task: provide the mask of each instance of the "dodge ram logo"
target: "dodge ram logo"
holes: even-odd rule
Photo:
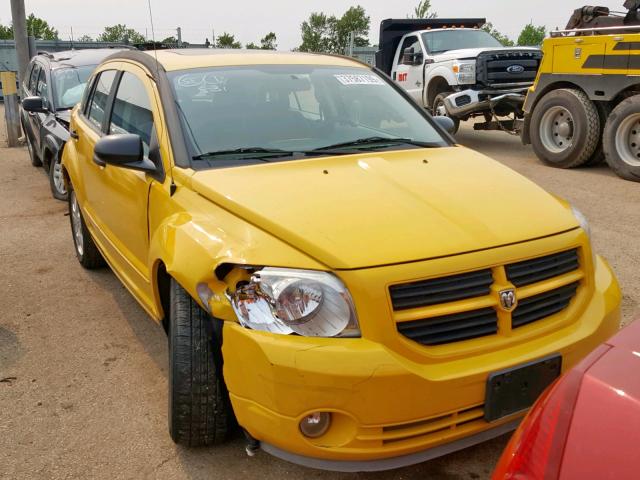
[[[513,310],[517,305],[517,299],[515,289],[509,289],[503,290],[499,292],[500,305],[504,311],[509,312]]]
[[[514,64],[516,65],[512,65],[507,68],[507,72],[511,74],[519,74],[524,72],[526,70],[525,69],[522,65]]]

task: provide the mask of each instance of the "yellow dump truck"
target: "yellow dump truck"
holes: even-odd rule
[[[569,168],[598,163],[605,160],[620,177],[633,181],[640,181],[640,14],[640,0],[628,0],[624,5],[629,12],[625,14],[615,14],[605,7],[584,7],[575,11],[566,30],[553,32],[543,45],[544,56],[534,84],[529,91],[524,105],[525,121],[522,133],[523,142],[531,145],[539,158],[548,165],[561,168]]]

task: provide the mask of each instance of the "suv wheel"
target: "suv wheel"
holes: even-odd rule
[[[433,102],[432,111],[432,116],[445,116],[449,117],[448,113],[445,106],[444,99],[452,93],[450,92],[442,92],[436,96]],[[459,118],[450,117],[454,124],[454,128],[451,134],[455,134],[459,130],[460,122]]]
[[[68,195],[63,174],[60,155],[55,155],[49,166],[49,182],[53,197],[59,200],[67,201]]]
[[[42,162],[41,161],[36,154],[31,142],[29,135],[25,134],[27,147],[31,163],[33,166],[38,167],[42,166]]]
[[[227,390],[222,377],[222,358],[220,336],[214,335],[215,320],[204,311],[175,280],[171,278],[170,293],[169,331],[169,375],[168,410],[170,435],[174,442],[188,446],[201,446],[218,444],[225,440],[230,429],[232,414]]]
[[[605,127],[603,141],[606,161],[612,170],[619,176],[628,180],[640,182],[640,94],[623,100],[611,113]]]
[[[600,118],[596,107],[583,91],[572,89],[559,89],[547,93],[538,103],[535,107],[531,118],[531,142],[536,155],[545,163],[551,166],[562,168],[573,168],[585,164],[594,154],[600,140]]]
[[[71,189],[68,196],[69,208],[69,214],[73,240],[77,257],[81,265],[87,269],[95,269],[104,266],[105,262],[102,256],[94,242],[85,224],[76,196],[75,192]]]

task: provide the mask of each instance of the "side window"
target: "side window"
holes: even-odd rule
[[[116,70],[107,70],[100,73],[90,102],[88,113],[88,120],[100,130],[101,130],[105,120],[105,114],[108,100],[113,82],[116,75]]]
[[[400,53],[400,63],[407,65],[413,65],[413,58],[405,54],[406,49],[413,49],[414,54],[422,53],[422,49],[419,40],[417,36],[410,36],[405,38],[403,42],[402,47]]]
[[[43,99],[43,104],[49,107],[51,106],[50,103],[48,86],[47,85],[46,72],[44,68],[41,68],[38,77],[36,90],[35,94]]]
[[[97,76],[92,76],[88,81],[81,101],[80,110],[85,116],[88,116],[88,108],[87,108],[92,91],[96,82]]]
[[[35,62],[32,70],[28,85],[29,91],[32,95],[35,95],[37,84],[39,74],[41,70],[41,68],[39,64]]]
[[[140,136],[145,146],[145,151],[147,151],[150,144],[151,136],[153,128],[153,116],[148,93],[142,81],[132,73],[124,72],[121,78],[115,98],[111,116],[111,121],[109,129],[109,133],[113,134],[124,133],[136,134]]]

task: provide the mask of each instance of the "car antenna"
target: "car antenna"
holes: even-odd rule
[[[159,77],[159,64],[157,56],[157,45],[155,39],[155,33],[152,13],[151,0],[148,0],[148,4],[150,19],[151,26],[153,47],[156,69],[156,84]],[[174,182],[172,172],[169,168],[169,175],[171,179],[170,188],[170,193],[171,197],[175,192],[176,190],[176,185]],[[165,124],[164,133],[167,136],[166,126]]]

